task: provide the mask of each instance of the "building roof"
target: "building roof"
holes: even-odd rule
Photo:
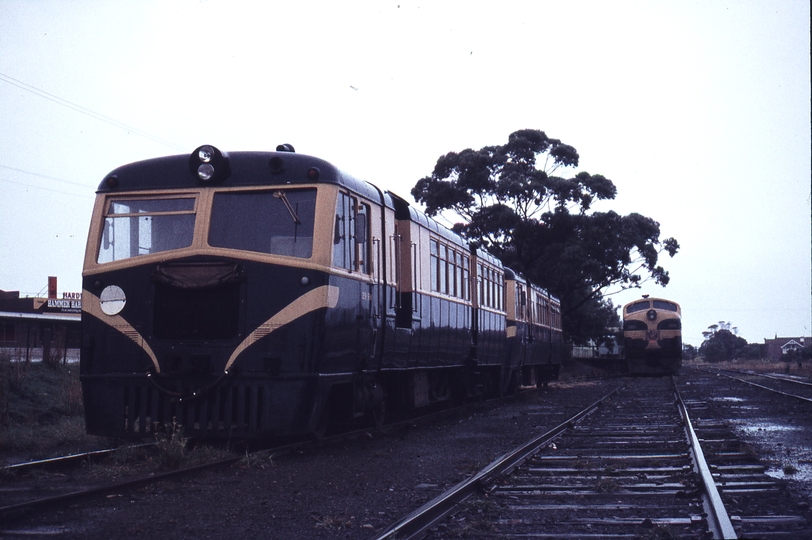
[[[41,313],[34,313],[16,312],[0,311],[0,319],[31,320],[42,320],[65,321],[74,321],[79,322],[81,319],[81,313],[51,313],[47,312]]]

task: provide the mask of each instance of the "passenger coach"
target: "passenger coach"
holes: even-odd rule
[[[250,437],[294,433],[323,433],[332,422],[382,422],[388,409],[406,410],[504,393],[520,383],[539,384],[557,376],[562,348],[558,300],[503,267],[497,259],[467,243],[395,195],[347,175],[324,160],[295,153],[288,144],[272,152],[225,152],[203,145],[190,155],[159,158],[119,167],[104,178],[97,193],[84,262],[81,370],[88,433],[119,437],[143,437],[174,420],[190,435]]]

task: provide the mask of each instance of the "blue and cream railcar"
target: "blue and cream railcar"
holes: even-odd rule
[[[508,365],[512,376],[509,384],[515,385],[520,383],[526,385],[546,384],[550,380],[558,378],[563,342],[561,327],[560,302],[543,289],[529,282],[523,277],[510,269],[505,270],[507,306]]]
[[[389,265],[393,270],[392,280],[395,285],[388,290],[385,332],[386,338],[380,359],[380,378],[386,388],[388,406],[398,408],[414,408],[451,400],[457,390],[461,398],[468,394],[468,387],[464,386],[462,371],[471,358],[473,305],[469,283],[471,258],[467,244],[457,235],[409,205],[405,200],[389,193],[395,209],[395,226],[388,238]]]
[[[388,406],[405,409],[495,392],[515,366],[504,367],[507,344],[503,269],[498,260],[470,246],[398,197],[347,175],[323,160],[295,153],[285,144],[273,152],[237,152],[229,155],[204,145],[189,156],[172,156],[125,165],[111,172],[99,186],[84,260],[81,370],[88,433],[119,437],[141,437],[170,422],[180,423],[188,435],[252,437],[273,434],[323,432],[331,419],[362,419],[380,423]]]
[[[657,298],[650,298],[646,295],[641,299],[626,304],[623,308],[623,330],[625,359],[629,373],[645,375],[677,374],[682,365],[681,307],[673,301]]]

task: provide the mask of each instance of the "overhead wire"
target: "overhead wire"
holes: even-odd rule
[[[50,187],[46,187],[27,182],[22,182],[0,177],[0,182],[4,182],[42,190],[76,197],[93,199],[87,193],[81,194],[73,193],[66,191],[58,190]],[[0,168],[6,169],[17,172],[35,176],[63,183],[81,187],[86,191],[91,187],[87,185],[79,182],[70,181],[60,178],[21,169],[0,164]]]
[[[20,185],[31,188],[58,193],[71,196],[92,199],[94,198],[92,196],[73,193],[68,192],[40,186],[15,181],[4,178],[0,178],[0,182],[3,182]]]
[[[178,150],[186,150],[186,148],[161,138],[139,129],[133,127],[60,97],[40,89],[0,72],[0,80],[14,86],[71,109],[111,125],[127,131],[131,133]]]
[[[36,176],[47,179],[74,185],[87,189],[85,188],[89,187],[85,184],[64,179],[39,173],[5,165],[0,164],[0,168],[2,168],[30,175]]]

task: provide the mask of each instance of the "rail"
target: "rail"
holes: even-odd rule
[[[611,392],[587,407],[572,417],[551,430],[499,458],[477,474],[462,482],[421,507],[375,537],[377,540],[412,539],[420,538],[427,530],[453,512],[455,508],[482,488],[493,478],[510,472],[564,431],[593,412],[606,400],[623,387],[619,386]]]
[[[42,498],[0,507],[0,522],[3,517],[25,511],[45,508],[68,501],[74,501],[86,498],[112,493],[123,489],[130,488],[192,473],[215,467],[228,465],[240,461],[241,457],[230,458],[158,474],[154,474],[150,476],[83,490],[67,493],[51,497]]]
[[[56,457],[19,463],[2,467],[0,470],[6,473],[15,473],[36,468],[61,467],[78,461],[106,457],[111,455],[120,450],[119,448],[106,449],[91,451]],[[155,446],[155,443],[147,443],[143,444],[135,445],[131,448],[143,448]]]
[[[736,539],[737,535],[722,500],[693,427],[685,405],[679,391],[674,382],[674,390],[676,394],[680,413],[683,419],[694,459],[695,467],[702,480],[705,493],[708,513],[708,524],[714,539]]]

